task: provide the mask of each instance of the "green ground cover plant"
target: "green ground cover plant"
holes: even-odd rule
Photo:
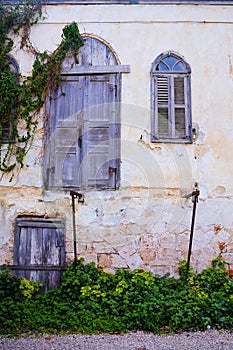
[[[168,333],[189,330],[224,329],[233,330],[233,284],[232,277],[221,258],[215,258],[210,267],[197,274],[193,272],[191,267],[188,272],[186,262],[181,260],[179,270],[180,278],[170,277],[168,274],[164,276],[154,275],[150,272],[139,269],[132,271],[120,269],[114,274],[106,272],[101,268],[96,268],[94,263],[85,264],[82,258],[65,270],[60,288],[50,290],[44,295],[38,293],[40,286],[37,282],[25,282],[16,277],[12,276],[8,270],[1,270],[0,277],[0,333],[16,335],[29,332],[40,333],[122,333],[134,330],[140,330],[156,333]]]

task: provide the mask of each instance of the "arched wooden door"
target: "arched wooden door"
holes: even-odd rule
[[[47,107],[47,115],[45,153],[45,179],[47,187],[78,188],[104,188],[113,189],[119,187],[120,171],[120,112],[121,72],[129,72],[129,67],[119,65],[116,57],[112,50],[103,42],[87,35],[84,39],[85,44],[80,50],[78,59],[79,63],[75,63],[74,57],[69,54],[63,63],[62,81],[59,87],[51,97]]]

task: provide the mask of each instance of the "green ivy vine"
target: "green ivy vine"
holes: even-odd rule
[[[37,119],[38,113],[44,105],[46,98],[59,84],[61,80],[61,68],[62,62],[69,51],[73,53],[76,60],[79,49],[83,44],[83,39],[80,34],[76,23],[74,22],[64,27],[61,42],[57,49],[51,55],[46,51],[40,52],[34,48],[30,41],[30,29],[42,16],[42,7],[41,0],[29,0],[22,3],[0,0],[0,169],[2,176],[6,173],[11,173],[10,181],[14,175],[14,171],[18,165],[21,169],[24,165],[24,159],[32,143],[38,123]],[[13,70],[10,55],[14,43],[12,37],[15,35],[21,35],[21,43],[20,48],[29,51],[34,54],[35,58],[31,76],[27,77],[22,76],[19,72]]]

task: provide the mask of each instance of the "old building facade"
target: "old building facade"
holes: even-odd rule
[[[11,183],[6,175],[1,179],[0,190],[0,263],[30,270],[30,277],[36,279],[38,271],[44,266],[55,266],[55,270],[74,259],[74,227],[76,236],[77,257],[84,257],[87,263],[91,261],[111,272],[119,268],[144,268],[160,274],[177,274],[179,259],[187,259],[192,211],[192,199],[189,195],[197,181],[200,192],[196,215],[191,264],[196,272],[208,266],[211,260],[221,253],[226,261],[233,267],[233,164],[232,160],[233,148],[232,136],[233,114],[232,90],[233,82],[233,1],[57,1],[53,0],[43,6],[43,19],[31,29],[31,42],[40,50],[54,51],[61,40],[62,28],[73,21],[77,23],[85,44],[80,50],[78,63],[73,62],[70,56],[64,61],[61,86],[54,94],[53,98],[38,117],[39,122],[33,144],[26,158],[26,166],[18,172]],[[30,75],[34,58],[19,48],[19,42],[16,37],[12,55],[23,75]],[[82,198],[75,198],[70,191],[81,193]]]

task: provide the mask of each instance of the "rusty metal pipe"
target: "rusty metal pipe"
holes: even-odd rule
[[[83,195],[80,193],[74,191],[70,191],[70,195],[72,199],[72,213],[73,231],[73,235],[74,253],[74,258],[75,264],[77,261],[77,241],[76,228],[75,211],[75,198],[79,198],[78,199],[79,202],[83,202]]]
[[[198,188],[198,184],[196,183],[195,182],[195,187],[192,193],[193,208],[192,215],[191,227],[190,234],[189,248],[188,252],[187,263],[187,277],[188,275],[188,274],[190,266],[190,262],[192,250],[192,246],[194,230],[195,219],[196,211],[196,206],[198,202],[198,199],[200,192]]]

